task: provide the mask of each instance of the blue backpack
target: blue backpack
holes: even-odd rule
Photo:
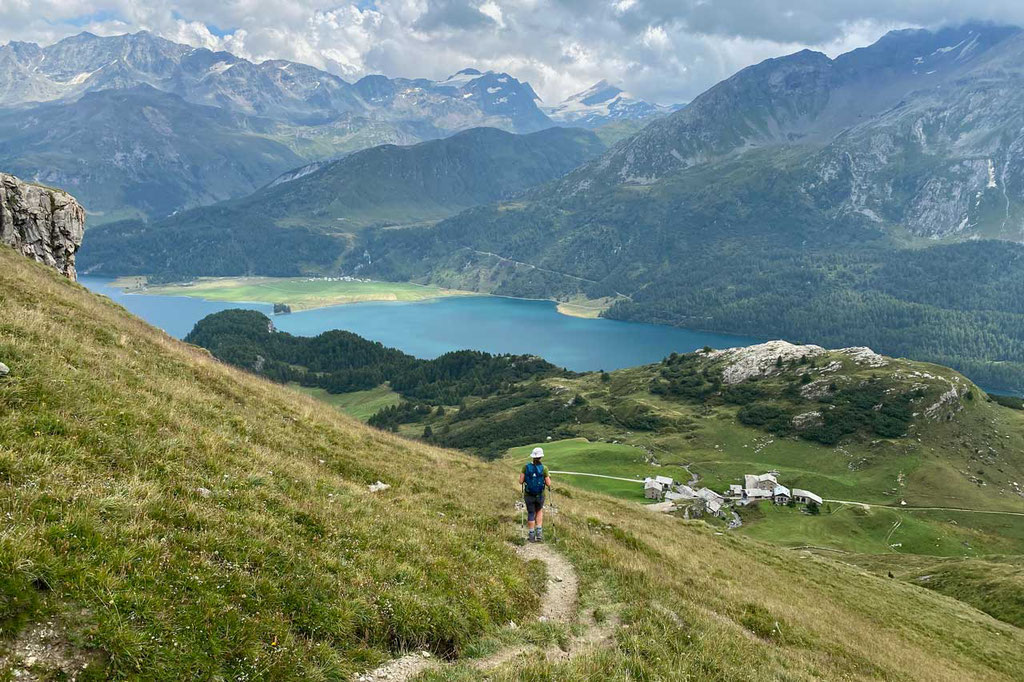
[[[543,493],[545,486],[544,466],[530,462],[525,466],[525,489],[528,494],[533,495],[539,495]]]

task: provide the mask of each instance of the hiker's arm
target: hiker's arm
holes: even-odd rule
[[[519,480],[519,484],[522,485],[525,483],[525,473],[520,473]]]
[[[550,475],[549,475],[545,477],[545,484],[548,489],[550,489],[552,484],[551,485],[551,480]]]

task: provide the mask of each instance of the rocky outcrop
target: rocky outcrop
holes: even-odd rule
[[[859,365],[873,368],[886,367],[889,363],[887,359],[867,347],[850,347],[841,349],[837,351],[848,356]]]
[[[828,352],[823,347],[815,345],[798,345],[779,340],[751,346],[712,351],[705,354],[709,359],[723,359],[727,365],[723,368],[722,377],[724,384],[736,384],[754,378],[764,377],[782,371],[778,365],[779,361],[786,364],[805,358],[810,359]]]
[[[747,380],[769,376],[783,371],[783,366],[801,360],[810,360],[831,352],[820,346],[792,344],[781,339],[750,346],[700,352],[709,359],[725,361],[721,377],[725,384],[736,384]],[[865,367],[876,368],[888,366],[889,360],[866,347],[851,347],[831,351],[848,356],[855,364]],[[820,379],[800,389],[805,397],[820,397],[829,391],[830,380]],[[818,369],[819,374],[828,374],[838,371],[843,365],[838,360]]]
[[[13,247],[26,256],[52,267],[71,279],[76,279],[75,256],[84,235],[85,212],[81,205],[70,195],[63,191],[26,183],[13,176],[0,173],[0,243]]]

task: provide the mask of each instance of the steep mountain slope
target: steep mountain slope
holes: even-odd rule
[[[836,135],[856,126],[872,131],[880,123],[872,118],[886,113],[906,100],[919,101],[934,97],[967,96],[974,91],[989,91],[998,79],[1008,94],[1021,75],[1012,67],[1024,41],[1020,29],[969,25],[935,32],[906,30],[890,33],[872,45],[829,59],[826,55],[806,50],[748,67],[699,96],[684,109],[655,124],[566,181],[565,187],[588,187],[594,185],[649,184],[686,168],[757,148],[798,144],[811,151],[830,142]],[[1010,100],[990,113],[987,123],[1013,130],[1015,112],[1021,108]],[[940,153],[928,147],[929,137],[939,131],[923,125],[916,138],[905,141],[927,154]],[[984,142],[965,136],[961,143]],[[961,153],[975,150],[960,148]]]
[[[669,114],[674,109],[650,103],[636,97],[616,86],[602,80],[586,90],[571,96],[557,105],[546,109],[547,115],[554,121],[561,124],[593,128],[620,121],[642,121]]]
[[[0,497],[13,525],[0,541],[0,665],[5,672],[98,679],[158,678],[337,679],[373,667],[388,655],[425,648],[461,661],[431,674],[442,679],[478,678],[473,657],[502,645],[553,644],[570,636],[565,624],[532,624],[543,579],[539,567],[517,561],[508,541],[516,539],[514,468],[408,442],[367,429],[308,399],[229,368],[170,338],[47,269],[0,247],[0,355],[13,371],[0,381]],[[559,498],[556,548],[578,567],[581,591],[574,615],[611,621],[608,638],[578,657],[505,659],[487,675],[495,679],[656,679],[702,675],[717,678],[915,678],[925,669],[933,679],[1013,680],[1024,661],[1022,631],[941,595],[893,580],[872,577],[826,559],[783,551],[580,491]],[[366,486],[380,478],[392,488],[372,494]],[[47,655],[25,660],[41,646]]]
[[[370,225],[390,225],[438,220],[471,206],[514,195],[541,182],[560,176],[603,151],[603,145],[592,133],[577,129],[552,128],[528,135],[518,135],[483,127],[463,132],[451,137],[406,147],[383,146],[361,151],[334,162],[297,170],[291,181],[278,181],[246,198],[189,211],[152,224],[117,224],[93,231],[83,257],[83,267],[107,274],[147,274],[172,276],[225,275],[236,271],[237,252],[233,244],[225,251],[224,233],[260,232],[260,239],[271,238],[268,232],[284,228],[297,228],[337,235],[356,232]],[[295,267],[295,263],[280,254],[263,252],[273,263],[241,273],[269,274],[265,269]],[[339,238],[325,257],[327,264],[340,255],[347,243]],[[189,260],[188,251],[203,251],[202,263]],[[304,232],[289,232],[281,238],[297,241]],[[175,235],[166,241],[164,233]]]
[[[986,236],[1021,241],[1024,223],[1016,214],[1024,195],[1015,153],[1024,103],[1018,66],[1024,35],[1017,29],[971,25],[937,32],[902,31],[833,60],[819,53],[803,52],[749,67],[569,175],[531,193],[530,201],[470,210],[428,231],[369,233],[347,266],[379,277],[420,278],[463,288],[484,284],[497,293],[536,296],[622,294],[629,297],[607,313],[612,316],[717,330],[804,339],[831,346],[868,344],[883,352],[952,364],[983,384],[1016,390],[1024,388],[1024,353],[1015,340],[1024,320],[1020,306],[998,293],[1021,277],[1020,247],[998,241],[935,246],[933,241],[967,242]],[[922,275],[915,281],[902,275],[903,264]]]
[[[449,137],[412,146],[380,146],[349,155],[343,159],[320,166],[292,182],[281,183],[229,204],[231,211],[269,216],[283,225],[315,226],[332,231],[348,231],[374,223],[416,222],[447,217],[463,209],[513,195],[569,171],[605,150],[596,136],[581,130],[556,128],[521,136],[490,128],[476,128]],[[198,210],[186,220],[205,221],[212,230],[222,225],[205,217],[220,209],[212,207]]]
[[[75,102],[54,102],[35,107],[0,110],[0,164],[21,176],[71,189],[90,213],[94,224],[138,215],[162,217],[183,209],[248,193],[286,169],[302,164],[302,159],[284,145],[265,136],[274,127],[270,121],[242,116],[222,109],[191,104],[178,97],[144,86],[87,93]]]

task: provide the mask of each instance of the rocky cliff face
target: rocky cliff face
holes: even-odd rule
[[[83,208],[72,196],[62,191],[25,183],[13,176],[0,173],[0,243],[13,247],[26,256],[53,267],[71,279],[76,279],[75,256],[84,235],[85,213]]]

